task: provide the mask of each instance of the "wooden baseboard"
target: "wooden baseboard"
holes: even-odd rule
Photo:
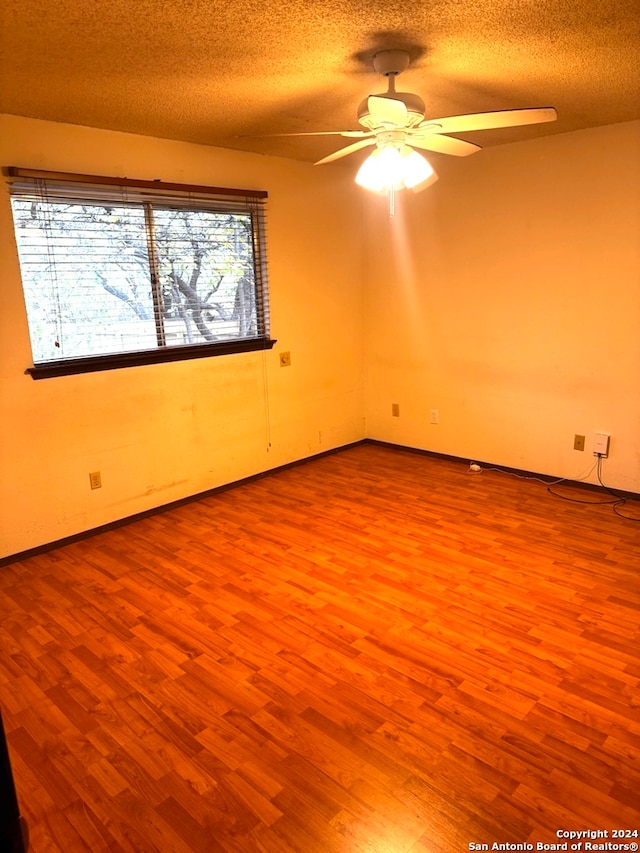
[[[640,493],[633,492],[568,478],[562,478],[525,469],[516,468],[468,457],[461,457],[413,447],[372,439],[366,439],[362,442],[421,455],[458,462],[468,465],[473,462],[479,465],[484,470],[492,469],[526,478],[536,478],[548,484],[556,483],[560,480],[567,486],[586,489],[592,491],[599,491],[606,489],[623,499],[640,499]]]
[[[10,555],[0,557],[0,568],[7,565],[45,553],[75,542],[84,540],[100,533],[106,532],[167,511],[237,487],[322,457],[337,453],[345,449],[361,444],[366,440],[360,440],[293,461],[210,489],[166,503],[148,509],[53,541]]]
[[[472,461],[467,457],[461,457],[379,440],[367,438],[331,449],[251,475],[247,477],[128,516],[30,549],[0,558],[0,567],[44,553],[55,549],[137,521],[239,486],[246,484],[322,457],[337,453],[348,448],[363,444],[368,444],[420,455],[468,464]],[[473,458],[484,469],[492,468],[523,477],[534,477],[550,484],[556,482],[559,478],[537,472],[500,465]],[[586,489],[592,491],[599,491],[604,488],[600,485],[565,478],[562,482],[567,485]],[[640,499],[640,494],[616,489],[610,490],[622,499]]]

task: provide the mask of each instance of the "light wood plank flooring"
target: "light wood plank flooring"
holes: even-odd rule
[[[541,484],[494,473],[470,474],[464,464],[364,443],[173,510],[0,569],[0,697],[18,792],[35,853],[90,851],[264,853],[460,853],[496,843],[564,844],[558,831],[607,831],[602,840],[637,844],[638,838],[613,839],[613,830],[640,830],[640,525],[619,519],[608,506],[585,506],[556,499]]]

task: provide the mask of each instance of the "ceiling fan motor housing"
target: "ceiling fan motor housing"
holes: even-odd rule
[[[391,100],[400,101],[405,104],[408,113],[407,120],[404,126],[410,128],[419,124],[425,118],[425,105],[423,100],[418,96],[412,93],[404,92],[385,92],[387,93],[376,94],[376,97],[387,98]],[[358,119],[359,123],[368,129],[373,130],[377,123],[369,113],[368,98],[361,102],[358,108]]]

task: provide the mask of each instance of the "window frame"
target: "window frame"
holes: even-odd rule
[[[212,357],[272,349],[276,342],[269,333],[268,287],[266,257],[266,236],[265,207],[268,194],[265,190],[247,190],[165,182],[36,170],[10,166],[3,170],[9,181],[10,196],[18,197],[31,193],[41,194],[45,201],[48,188],[55,197],[64,196],[66,186],[70,202],[84,192],[95,201],[113,199],[116,193],[135,194],[134,205],[152,204],[165,205],[176,202],[186,209],[203,209],[210,200],[212,209],[225,210],[225,202],[230,205],[229,212],[249,213],[252,219],[253,253],[258,330],[255,336],[187,344],[169,345],[158,344],[155,348],[43,361],[26,368],[25,373],[37,379],[192,359]]]

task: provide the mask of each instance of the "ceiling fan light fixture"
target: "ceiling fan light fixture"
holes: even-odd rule
[[[402,158],[403,180],[404,186],[417,192],[425,188],[437,180],[437,176],[431,165],[426,158],[408,146],[405,146],[401,154]]]
[[[362,187],[372,192],[383,193],[394,187],[399,178],[399,166],[400,156],[398,150],[393,145],[384,147],[377,147],[363,162],[356,175],[355,182]]]
[[[357,184],[372,192],[381,193],[409,188],[415,191],[419,191],[435,181],[437,177],[429,162],[421,155],[408,146],[387,145],[376,148],[362,164],[355,178]]]

